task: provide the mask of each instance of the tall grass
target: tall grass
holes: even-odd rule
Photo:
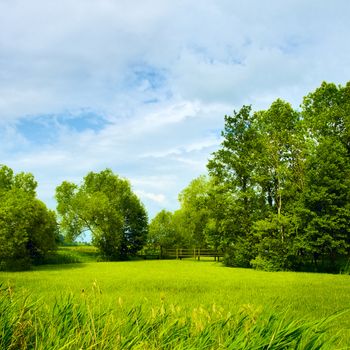
[[[100,306],[98,286],[94,295],[87,296],[83,293],[78,297],[67,295],[59,299],[51,306],[32,300],[28,297],[18,294],[7,288],[2,289],[0,296],[0,348],[9,350],[34,349],[61,349],[165,349],[305,349],[331,349],[335,347],[336,337],[326,336],[327,328],[337,316],[314,322],[290,319],[286,313],[267,310],[245,305],[235,315],[213,305],[208,310],[202,307],[194,308],[190,313],[186,313],[177,305],[167,305],[163,302],[147,311],[141,307],[125,308],[121,300],[107,308]]]
[[[73,304],[88,303],[90,312],[99,315],[109,309],[117,323],[130,311],[142,306],[142,315],[147,319],[163,305],[165,311],[174,317],[173,309],[178,311],[179,319],[193,321],[193,310],[198,313],[205,309],[213,320],[219,309],[224,318],[229,312],[237,316],[243,311],[241,305],[250,305],[252,310],[263,308],[262,319],[269,314],[268,310],[282,310],[288,306],[288,317],[281,314],[271,313],[280,320],[304,320],[312,322],[325,318],[335,312],[350,306],[350,276],[325,274],[284,272],[273,273],[242,269],[227,268],[218,263],[200,261],[177,261],[138,261],[107,263],[88,263],[40,266],[31,271],[21,272],[0,272],[0,281],[6,289],[18,296],[30,295],[30,300],[45,300],[46,307],[36,303],[35,308],[41,310],[39,314],[51,314],[55,304],[61,306],[66,303],[67,294],[72,295]],[[331,328],[326,337],[339,333],[340,338],[338,348],[350,348],[350,313],[340,314],[336,321],[329,324]],[[124,301],[122,309],[119,305],[120,300]],[[217,305],[214,313],[213,304]]]

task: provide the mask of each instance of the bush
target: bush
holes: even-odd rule
[[[246,268],[251,267],[251,260],[254,256],[255,250],[251,244],[248,239],[238,239],[233,246],[226,248],[223,261],[226,266],[233,267],[241,267]]]
[[[258,270],[269,271],[277,271],[281,270],[281,268],[272,262],[272,261],[262,257],[259,254],[257,257],[250,262],[252,267]]]
[[[38,261],[44,257],[50,250],[55,249],[56,245],[57,226],[54,213],[49,211],[42,202],[25,193],[19,189],[6,192],[1,195],[0,212],[0,268],[3,270],[22,270],[30,268],[32,262]]]

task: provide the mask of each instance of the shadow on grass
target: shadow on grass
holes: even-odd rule
[[[77,251],[71,250],[59,249],[53,252],[40,261],[33,265],[31,270],[62,270],[82,268],[89,262],[97,262],[97,257],[94,252],[87,252]]]
[[[63,270],[67,270],[80,269],[85,267],[86,265],[86,263],[69,263],[67,264],[49,264],[37,265],[33,266],[31,270],[29,271],[46,271]]]

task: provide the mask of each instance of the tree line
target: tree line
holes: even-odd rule
[[[267,110],[253,111],[252,106],[244,106],[230,116],[225,116],[221,147],[208,160],[208,174],[196,178],[179,194],[180,209],[173,213],[162,210],[150,223],[149,244],[167,247],[173,246],[208,247],[225,251],[225,263],[230,266],[252,267],[269,270],[300,270],[305,269],[339,271],[340,266],[350,259],[350,82],[343,86],[323,82],[320,87],[306,96],[297,111],[288,103],[278,98]]]
[[[13,170],[4,165],[0,167],[0,270],[12,269],[16,270],[27,269],[33,264],[40,264],[57,249],[58,244],[64,240],[69,243],[75,240],[88,230],[92,237],[92,242],[99,250],[102,260],[123,260],[134,254],[142,248],[146,241],[148,226],[148,222],[146,210],[138,198],[132,191],[129,182],[115,174],[109,169],[97,173],[91,172],[86,175],[80,185],[65,181],[56,188],[57,212],[48,210],[44,203],[35,197],[37,184],[32,174],[28,173],[14,174]]]
[[[221,147],[212,154],[208,162],[208,173],[193,180],[179,195],[180,209],[172,213],[162,209],[148,225],[147,212],[138,197],[134,194],[128,181],[121,178],[108,169],[97,173],[89,172],[80,185],[65,181],[56,188],[57,212],[50,211],[36,196],[37,183],[31,173],[14,174],[13,170],[6,166],[0,166],[0,269],[15,268],[26,268],[42,260],[56,248],[61,236],[68,240],[74,240],[87,230],[92,236],[92,243],[98,247],[103,260],[124,260],[143,249],[156,251],[162,248],[211,248],[225,252],[225,263],[229,266],[253,267],[269,270],[301,270],[309,267],[320,270],[337,271],[350,255],[350,81],[345,87],[326,82],[305,97],[299,109],[293,109],[289,103],[278,99],[266,110],[254,111],[251,106],[245,106],[225,117]]]

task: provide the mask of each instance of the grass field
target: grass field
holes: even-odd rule
[[[220,315],[235,314],[247,309],[251,313],[275,310],[281,314],[286,314],[288,319],[313,321],[323,318],[350,307],[350,275],[317,274],[284,272],[264,272],[247,269],[228,268],[212,261],[199,261],[182,260],[111,262],[107,263],[95,262],[82,254],[84,263],[39,266],[32,271],[22,272],[0,272],[0,280],[3,290],[10,290],[12,294],[24,296],[29,295],[31,300],[38,300],[49,308],[58,300],[65,299],[69,293],[76,303],[83,299],[98,300],[99,308],[132,310],[141,305],[146,313],[161,307],[174,310],[187,317],[193,315],[194,310],[220,310]],[[332,321],[329,336],[339,333],[340,337],[337,348],[350,348],[350,312],[341,315]],[[75,252],[77,259],[79,254]]]

